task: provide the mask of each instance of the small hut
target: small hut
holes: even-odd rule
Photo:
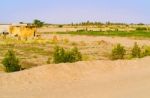
[[[19,38],[20,39],[26,39],[24,40],[30,39],[35,37],[36,29],[36,27],[31,25],[25,24],[12,24],[9,28],[9,32],[10,34],[15,36]]]

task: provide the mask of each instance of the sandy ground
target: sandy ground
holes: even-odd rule
[[[139,39],[124,37],[114,37],[98,36],[91,36],[81,35],[77,35],[61,34],[43,34],[42,37],[46,39],[53,39],[54,35],[55,37],[56,35],[59,40],[63,39],[67,39],[72,42],[80,42],[82,41],[88,43],[99,41],[103,41],[102,40],[107,42],[108,43],[113,44],[117,44],[119,43],[125,46],[129,47],[133,46],[136,41],[139,45],[143,46],[141,45],[150,45],[150,39],[141,39],[143,40]]]
[[[68,64],[46,65],[41,66],[27,70],[22,71],[20,72],[12,73],[6,74],[8,73],[0,73],[0,98],[149,98],[150,94],[150,57],[146,57],[146,58],[131,60],[106,61],[104,60],[98,61],[76,62],[78,63]]]

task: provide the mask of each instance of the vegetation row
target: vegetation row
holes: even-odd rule
[[[60,63],[73,63],[78,61],[82,61],[82,57],[83,59],[81,52],[80,53],[77,47],[75,47],[71,49],[66,49],[62,47],[57,46],[54,48],[54,52],[52,53],[52,57],[48,58],[47,62],[48,64],[53,63],[57,64]],[[150,56],[150,49],[148,48],[144,48],[140,47],[136,42],[133,47],[129,50],[125,49],[125,47],[120,44],[118,44],[112,49],[111,54],[110,56],[112,60],[124,59],[141,58],[146,56]],[[23,70],[23,69],[20,64],[19,59],[16,55],[15,52],[16,51],[10,50],[9,49],[2,61],[3,66],[5,67],[5,71],[8,72],[13,72]]]

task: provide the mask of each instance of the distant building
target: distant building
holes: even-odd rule
[[[10,24],[0,24],[0,34],[9,33],[9,30]]]
[[[0,24],[0,34],[9,33],[9,34],[19,38],[22,39],[26,39],[26,40],[30,38],[33,38],[35,35],[36,31],[36,27],[31,25],[32,24]]]

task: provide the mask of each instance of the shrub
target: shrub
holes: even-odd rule
[[[21,66],[19,64],[19,60],[16,56],[14,51],[12,50],[8,50],[8,52],[5,57],[2,61],[2,63],[4,66],[6,70],[6,72],[11,72],[20,71],[21,70]]]
[[[137,27],[136,30],[139,31],[143,31],[148,29],[145,27]]]
[[[69,39],[65,38],[62,40],[64,44],[65,44],[69,43]]]
[[[142,53],[141,56],[143,57],[147,56],[150,56],[150,47],[146,47]]]
[[[87,30],[82,29],[81,30],[77,30],[77,32],[85,32]]]
[[[132,49],[132,57],[135,58],[140,58],[141,56],[141,48],[137,45],[139,44],[135,43],[133,48]]]
[[[47,61],[47,64],[51,64],[52,62],[51,63],[52,58],[50,56]]]
[[[75,47],[68,53],[71,54],[72,60],[71,58],[71,62],[81,61],[82,60],[82,56],[77,47]]]
[[[72,63],[77,61],[81,61],[82,60],[82,56],[80,52],[79,53],[78,48],[74,48],[70,50],[65,51],[65,49],[57,46],[56,48],[55,46],[53,57],[53,62],[56,63],[65,63],[69,62]]]
[[[61,63],[59,62],[63,61],[64,56],[64,52],[65,50],[64,49],[57,46],[56,46],[54,50],[53,58],[53,62],[56,63]]]
[[[60,28],[61,28],[64,26],[62,25],[57,26]]]
[[[116,47],[114,47],[114,50],[113,48],[112,52],[111,56],[113,60],[122,59],[123,59],[126,52],[126,49],[125,51],[124,47],[119,44],[118,43]]]

